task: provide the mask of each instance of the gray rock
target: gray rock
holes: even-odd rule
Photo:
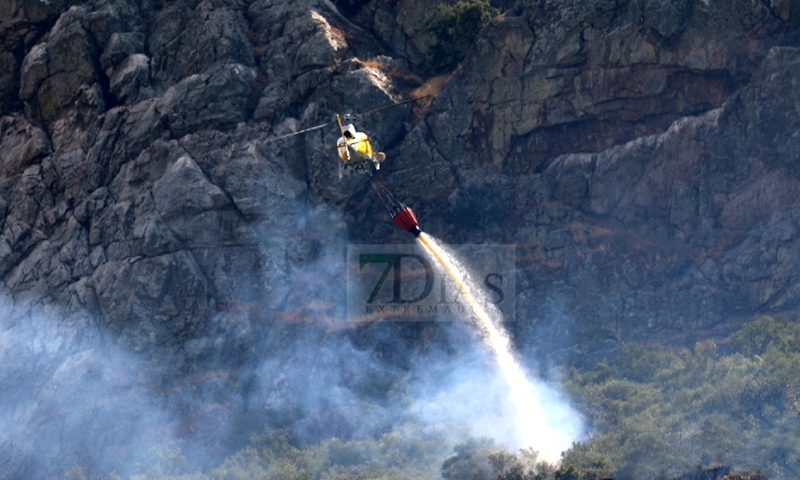
[[[252,81],[256,75],[254,69],[238,64],[219,65],[209,73],[194,75],[183,80],[172,87],[159,99],[158,108],[173,134],[178,137],[202,128],[230,128],[250,117],[255,106],[253,102]]]
[[[134,54],[140,54],[144,52],[145,42],[145,35],[140,32],[114,32],[110,37],[107,45],[99,59],[106,75],[110,77],[117,66]]]
[[[228,161],[213,168],[213,176],[229,195],[237,210],[246,216],[253,217],[263,216],[272,217],[285,215],[292,216],[293,207],[307,192],[308,186],[294,175],[290,167],[274,156],[274,152],[270,150],[274,145],[267,144],[260,148],[257,144],[252,144],[243,149],[233,152]]]
[[[759,3],[749,3],[737,16],[763,23],[764,29],[754,36],[735,34],[743,28],[717,3],[706,7],[683,2],[662,6],[660,2],[629,2],[624,5],[591,6],[583,2],[544,1],[532,4],[526,24],[518,17],[509,16],[495,20],[464,63],[465,70],[453,79],[449,88],[465,101],[456,107],[460,118],[475,117],[468,132],[463,133],[464,140],[480,139],[476,149],[483,160],[517,171],[548,163],[565,151],[599,151],[613,146],[612,138],[628,140],[661,131],[680,116],[720,106],[732,91],[739,77],[752,75],[769,47],[783,35],[779,22]],[[739,51],[754,52],[753,62],[735,60]],[[657,34],[655,39],[642,32],[641,21]],[[677,91],[704,92],[699,96],[688,95],[675,96]],[[720,20],[711,29],[708,16]],[[497,59],[487,64],[486,58]]]
[[[26,53],[50,28],[56,17],[55,9],[43,2],[34,2],[10,0],[0,5],[0,115],[9,114],[20,109],[20,67]]]
[[[55,120],[61,113],[62,109],[75,100],[83,89],[97,80],[97,71],[96,67],[98,54],[91,38],[81,24],[88,11],[85,7],[72,7],[58,18],[45,44],[40,44],[29,53],[23,62],[20,80],[20,98],[26,102],[30,115],[40,120],[49,121]]]
[[[176,160],[174,164],[169,167],[161,178],[153,184],[153,197],[155,201],[155,205],[161,216],[167,219],[180,216],[193,216],[214,209],[222,208],[230,204],[224,192],[218,187],[212,184],[192,159],[187,156],[182,156]]]
[[[41,161],[43,157],[51,153],[52,149],[47,135],[40,129],[35,127],[22,118],[18,117],[1,117],[0,122],[0,130],[4,139],[0,148],[0,178],[7,179],[16,177],[30,166]]]
[[[642,19],[644,26],[651,29],[658,34],[660,40],[668,40],[672,39],[681,33],[690,19],[693,1],[687,0],[665,3],[654,0],[646,0],[642,2],[643,19]]]
[[[180,0],[168,4],[158,12],[154,20],[152,31],[147,40],[147,47],[152,56],[151,71],[156,87],[165,89],[187,77],[204,72],[223,64],[239,64],[249,67],[254,66],[253,49],[246,35],[247,25],[241,13],[224,2],[217,3],[210,1]]]
[[[143,91],[149,84],[149,61],[148,57],[142,54],[133,54],[126,58],[114,71],[110,81],[110,93],[115,96],[119,102],[124,102],[131,100],[136,100],[141,98]]]
[[[182,343],[192,338],[202,335],[205,326],[202,311],[209,306],[209,286],[206,278],[190,254],[184,251],[147,258],[138,258],[116,262],[110,261],[100,266],[90,278],[90,284],[97,293],[98,304],[104,319],[116,319],[102,326],[112,338],[118,338],[133,351],[145,353],[166,344]]]
[[[32,99],[36,92],[43,82],[49,75],[49,56],[46,43],[40,43],[31,49],[23,61],[21,73],[22,79],[22,85],[19,94],[21,99],[26,100]]]

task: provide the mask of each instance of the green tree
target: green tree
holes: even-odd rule
[[[428,30],[436,37],[436,42],[431,48],[429,54],[429,60],[436,71],[451,69],[465,57],[480,31],[490,19],[501,13],[497,9],[491,6],[488,0],[460,0],[454,5],[440,3],[437,7],[430,20]]]
[[[574,445],[565,455],[560,475],[566,478],[585,474],[595,460],[608,459],[608,472],[616,479],[649,478],[677,476],[698,465],[730,464],[737,468],[766,471],[770,477],[796,478],[800,470],[800,405],[797,401],[800,382],[800,349],[797,323],[783,324],[766,317],[744,325],[725,342],[734,350],[717,348],[713,342],[698,343],[693,350],[625,344],[618,358],[587,371],[571,370],[567,380],[567,389],[581,400],[576,405],[587,414],[595,433],[588,441]]]
[[[457,445],[454,448],[455,455],[448,458],[443,462],[441,470],[442,477],[446,480],[489,480],[493,473],[493,467],[489,460],[489,455],[498,449],[494,442],[487,438],[476,439],[472,438],[465,442]]]
[[[783,347],[787,339],[783,338],[786,330],[782,325],[769,316],[764,316],[755,321],[744,324],[740,330],[733,335],[732,339],[743,355],[748,356],[763,355],[771,345],[779,348]]]

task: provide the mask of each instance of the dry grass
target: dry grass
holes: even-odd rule
[[[420,101],[414,103],[414,106],[412,111],[413,123],[417,123],[426,115],[431,103],[436,96],[442,91],[444,87],[461,69],[460,65],[451,73],[439,75],[426,79],[416,74],[408,72],[401,68],[396,66],[388,66],[374,59],[364,60],[357,60],[363,67],[378,70],[388,77],[394,79],[402,81],[407,85],[412,88],[410,96],[413,98],[420,98]]]
[[[415,102],[412,113],[415,123],[424,118],[434,98],[442,91],[444,86],[461,70],[460,64],[457,69],[450,73],[439,75],[429,78],[411,92],[411,96],[415,98],[421,98],[420,102]]]
[[[381,71],[388,77],[400,80],[411,86],[419,86],[424,82],[422,78],[412,73],[405,72],[402,68],[395,66],[390,67],[374,59],[368,60],[362,60],[358,59],[358,62],[365,68],[369,68]]]
[[[321,25],[325,30],[326,35],[331,45],[337,50],[348,47],[347,35],[344,31],[328,22],[322,15],[316,14],[316,12],[312,12],[312,17],[319,20]]]

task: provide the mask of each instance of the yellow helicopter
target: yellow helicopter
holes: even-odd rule
[[[343,179],[343,173],[346,168],[364,169],[367,174],[371,176],[364,166],[371,162],[375,170],[380,170],[380,165],[386,158],[385,152],[374,152],[372,144],[367,134],[356,130],[354,124],[349,122],[351,118],[365,116],[379,111],[414,102],[431,96],[426,95],[400,102],[394,103],[377,108],[365,113],[353,115],[336,113],[336,119],[341,135],[332,149],[336,149],[339,157],[339,179]],[[295,136],[326,127],[333,122],[326,123],[270,139],[274,141]]]
[[[336,116],[337,122],[340,129],[341,135],[337,141],[337,150],[340,158],[339,171],[339,178],[343,178],[343,170],[347,167],[362,167],[367,162],[372,162],[374,166],[375,170],[379,170],[381,162],[385,160],[386,156],[384,152],[373,152],[373,148],[370,139],[365,133],[357,131],[352,123],[344,125],[340,116],[337,112]]]

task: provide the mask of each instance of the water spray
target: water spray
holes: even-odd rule
[[[520,437],[521,447],[530,447],[539,452],[539,458],[550,463],[557,463],[561,453],[559,445],[545,437],[549,429],[544,410],[532,390],[531,385],[525,372],[513,356],[510,340],[501,323],[501,313],[490,309],[488,302],[479,300],[476,289],[472,286],[466,271],[435,239],[422,232],[417,219],[410,207],[400,204],[399,208],[392,212],[395,223],[402,229],[411,233],[418,239],[428,255],[439,264],[460,290],[467,304],[475,316],[484,343],[493,354],[508,386],[512,402],[516,411],[516,422]]]

